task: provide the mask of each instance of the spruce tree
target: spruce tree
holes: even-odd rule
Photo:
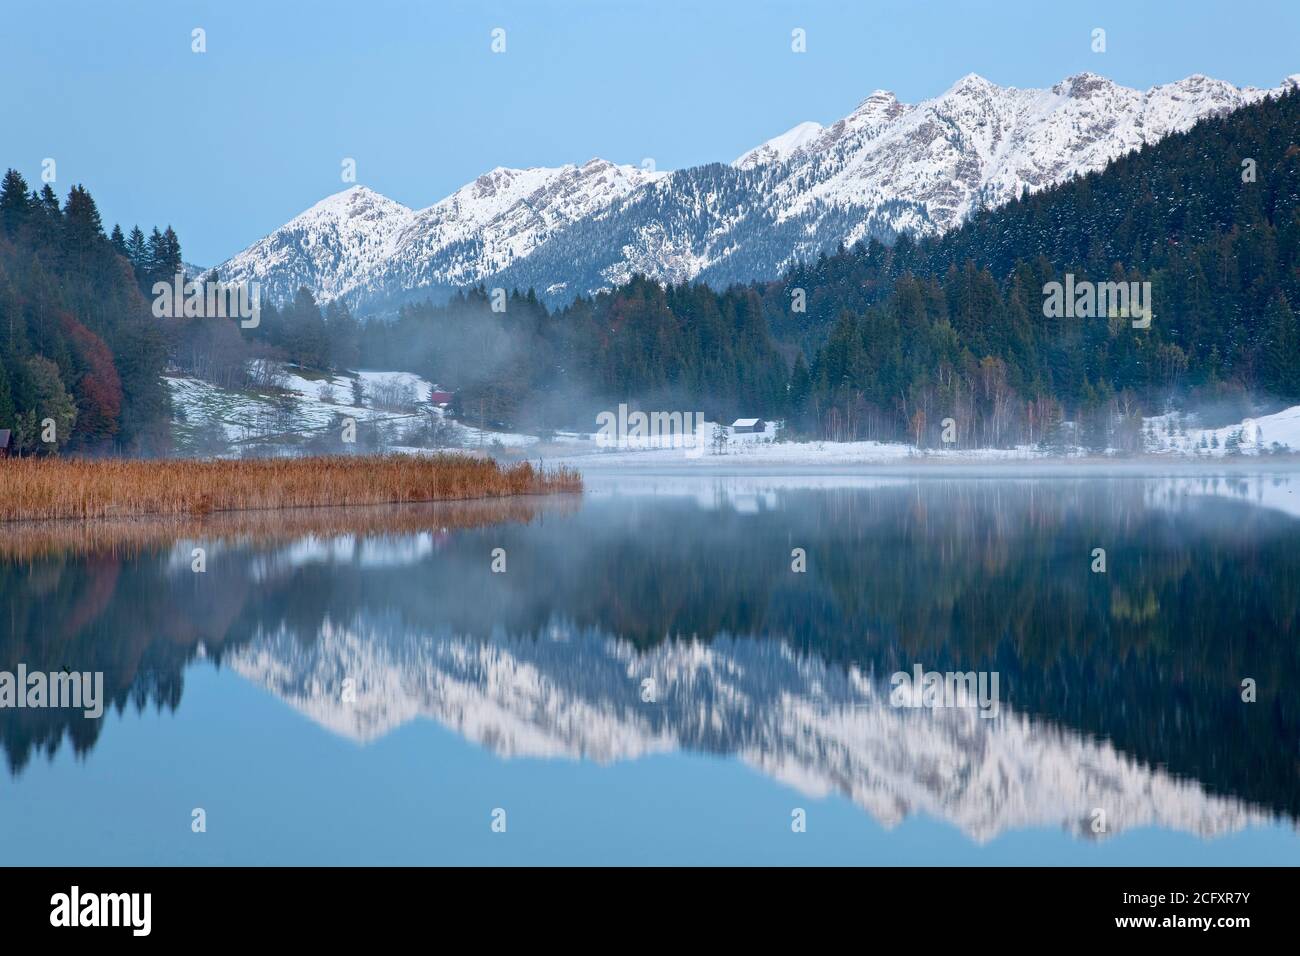
[[[1280,291],[1270,302],[1265,342],[1263,346],[1264,372],[1267,384],[1275,392],[1289,399],[1300,398],[1300,331],[1297,327],[1296,316]]]
[[[82,185],[74,185],[70,191],[65,205],[63,219],[63,252],[69,265],[79,272],[84,272],[95,253],[96,247],[104,237],[101,219],[94,201],[89,192]]]
[[[332,300],[325,309],[326,351],[329,367],[340,370],[357,367],[360,356],[359,349],[360,325],[350,312],[346,304],[339,300]]]
[[[10,237],[16,236],[19,230],[26,222],[29,214],[30,204],[28,193],[28,186],[22,175],[12,168],[7,170],[0,186],[0,230]]]
[[[171,281],[171,276],[165,276],[165,256],[163,236],[155,225],[148,237],[143,280],[143,285],[147,288],[151,287],[156,281]]]
[[[126,243],[126,255],[136,270],[138,279],[142,278],[148,266],[148,248],[145,237],[141,229],[137,225],[132,228]]]
[[[166,277],[171,277],[182,271],[183,267],[181,247],[178,236],[169,224],[162,234],[161,253],[161,260],[158,264],[163,270]]]
[[[37,201],[39,205],[50,218],[57,221],[60,216],[60,209],[57,197],[51,186],[47,183],[43,187],[39,194]]]
[[[33,250],[42,252],[57,251],[61,248],[62,232],[62,216],[57,197],[47,183],[39,193],[34,192],[30,194],[26,219],[27,233]]]

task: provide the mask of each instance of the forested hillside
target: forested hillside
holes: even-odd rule
[[[119,227],[106,237],[93,197],[80,185],[71,188],[62,207],[49,184],[33,192],[19,173],[9,169],[0,188],[0,404],[0,427],[13,430],[14,451],[26,453],[64,448],[85,452],[162,453],[169,446],[170,404],[161,376],[167,357],[167,330],[153,317],[144,291],[156,277],[172,275],[180,265],[180,245],[172,229],[154,230],[148,240],[138,228],[125,237]],[[52,442],[42,442],[46,419],[53,419]]]
[[[789,411],[805,429],[874,437],[907,431],[933,437],[937,418],[953,416],[960,430],[982,441],[1037,440],[1064,414],[1092,422],[1099,443],[1106,429],[1141,410],[1154,414],[1171,395],[1196,403],[1228,401],[1248,415],[1247,394],[1300,401],[1300,340],[1295,309],[1300,303],[1300,95],[1293,92],[1211,120],[1117,161],[1106,169],[984,213],[943,239],[917,244],[903,238],[890,249],[874,242],[796,269],[764,293],[765,310],[776,335],[812,356],[807,375],[796,366]],[[1044,285],[1068,274],[1087,281],[1150,281],[1153,308],[1151,328],[1135,330],[1127,319],[1045,318]],[[799,314],[790,308],[798,289],[806,290],[807,311]]]

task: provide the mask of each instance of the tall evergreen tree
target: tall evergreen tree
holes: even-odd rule
[[[146,251],[143,284],[147,289],[157,281],[170,281],[170,276],[165,277],[165,256],[163,236],[159,229],[154,225],[148,238]]]
[[[149,248],[142,230],[137,225],[132,228],[126,243],[126,254],[136,271],[137,281],[143,282],[146,273],[149,265]]]
[[[14,237],[26,222],[30,211],[30,202],[27,183],[20,173],[11,168],[7,170],[0,185],[0,230],[10,237]]]
[[[94,255],[97,247],[104,239],[102,223],[96,204],[88,191],[82,185],[74,185],[69,193],[63,215],[63,252],[70,267],[84,272]]]

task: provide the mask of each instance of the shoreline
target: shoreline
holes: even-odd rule
[[[549,467],[552,463],[589,475],[607,478],[618,475],[780,476],[819,475],[830,476],[1044,478],[1237,477],[1268,475],[1300,475],[1300,456],[1203,460],[1151,458],[1116,459],[1093,457],[1073,459],[1051,458],[931,458],[923,457],[857,461],[773,460],[757,456],[746,460],[746,456],[708,456],[697,458],[637,452],[618,455],[615,461],[602,461],[603,455],[576,456],[545,460]],[[633,460],[638,455],[645,455],[645,461]]]

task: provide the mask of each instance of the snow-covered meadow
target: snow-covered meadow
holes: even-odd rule
[[[778,441],[776,426],[772,423],[760,434],[728,434],[724,443],[711,440],[718,426],[710,421],[699,431],[706,439],[694,447],[638,447],[633,442],[614,447],[601,447],[594,441],[579,441],[574,453],[562,454],[556,461],[577,466],[614,467],[618,466],[751,467],[954,464],[983,464],[1038,461],[1061,461],[1063,455],[1050,453],[1038,445],[1023,445],[1010,448],[919,448],[904,442],[858,441]],[[1275,413],[1216,428],[1197,427],[1194,416],[1169,414],[1144,419],[1145,453],[1148,458],[1182,462],[1231,458],[1262,458],[1300,452],[1300,406],[1294,406]],[[1113,450],[1105,456],[1090,455],[1076,447],[1063,457],[1074,460],[1103,458],[1121,460]]]
[[[346,417],[360,423],[382,423],[392,436],[385,449],[421,455],[433,449],[402,444],[401,435],[420,421],[444,420],[448,426],[444,450],[502,453],[584,468],[659,467],[844,467],[857,465],[984,464],[1061,460],[1062,456],[1033,445],[1004,448],[919,448],[904,442],[860,441],[779,441],[778,424],[769,421],[761,432],[746,433],[706,420],[685,442],[681,435],[646,439],[622,437],[612,443],[596,431],[559,431],[541,434],[490,430],[454,420],[428,403],[436,384],[409,372],[365,370],[329,376],[278,365],[268,377],[274,384],[238,390],[224,389],[198,379],[176,375],[166,377],[175,409],[178,446],[184,453],[237,454],[243,444],[282,437],[304,439],[326,432]],[[1183,462],[1254,458],[1262,460],[1300,452],[1300,405],[1219,427],[1200,427],[1194,414],[1170,413],[1143,419],[1144,459]],[[1065,457],[1072,460],[1102,457],[1119,460],[1117,455],[1095,456],[1075,447]]]
[[[341,375],[305,374],[294,367],[277,365],[272,376],[274,385],[236,390],[224,389],[197,378],[174,375],[165,377],[175,410],[177,440],[182,450],[223,453],[213,441],[230,442],[233,451],[243,444],[270,436],[308,438],[332,428],[340,417],[353,419],[358,423],[384,423],[396,434],[425,418],[443,416],[428,405],[435,384],[410,372],[362,370]],[[537,442],[537,436],[516,433],[483,431],[474,426],[455,424],[453,449],[522,448]],[[429,450],[394,444],[387,450],[416,453]],[[359,384],[362,398],[357,404],[355,386]]]

